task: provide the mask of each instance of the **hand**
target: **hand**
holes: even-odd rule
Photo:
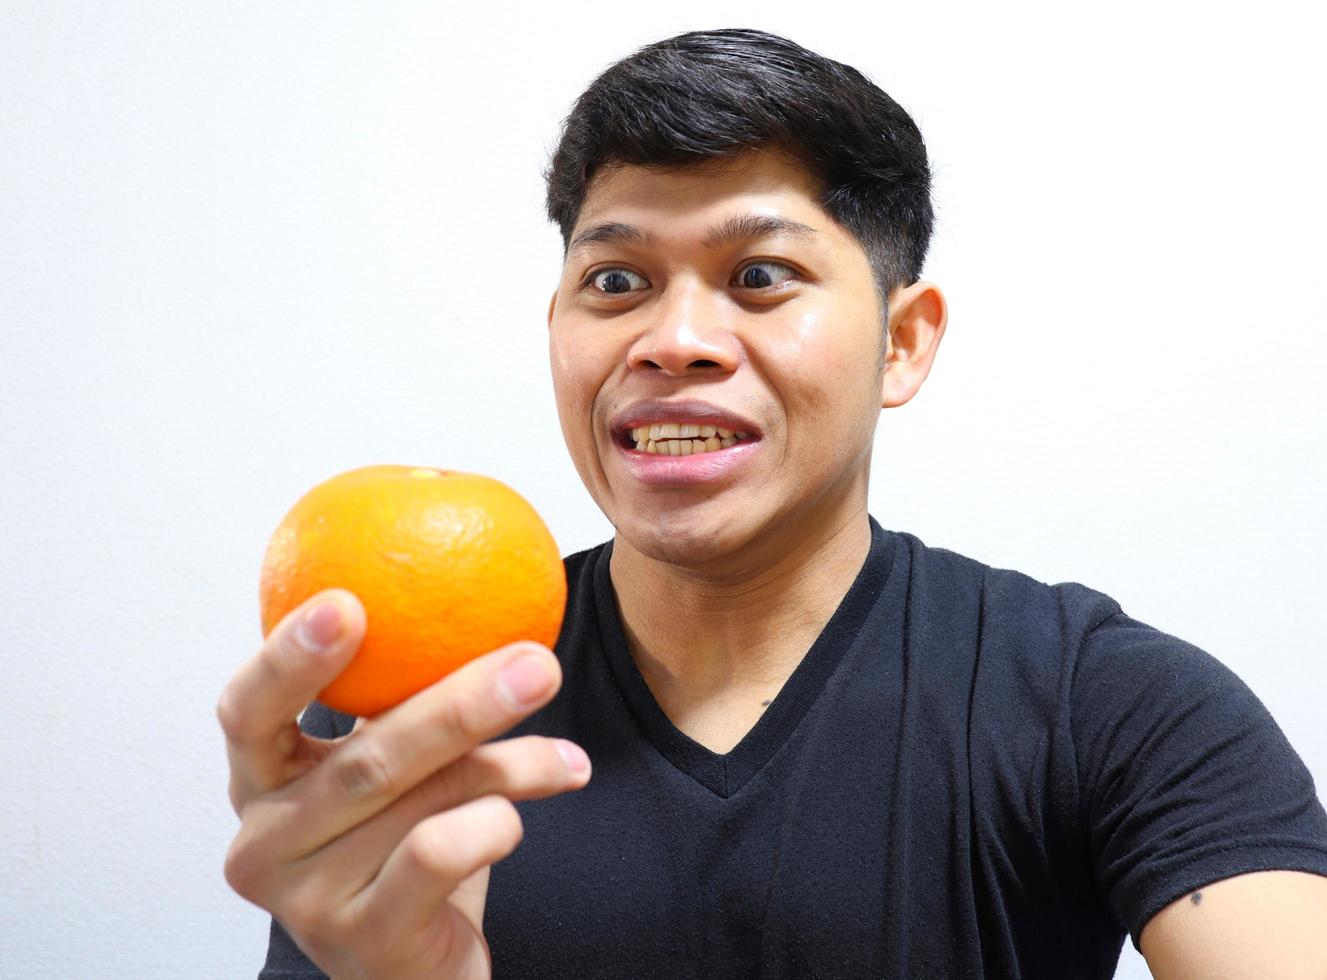
[[[546,797],[585,786],[590,774],[584,751],[570,742],[535,736],[486,743],[550,701],[561,684],[560,666],[547,647],[523,642],[487,654],[338,739],[318,740],[299,731],[297,713],[346,666],[362,639],[366,619],[361,604],[348,591],[328,590],[291,612],[227,684],[216,707],[230,761],[230,800],[242,823],[225,860],[225,878],[236,892],[274,915],[311,960],[335,979],[489,978],[491,959],[481,930],[490,865],[512,852],[524,833],[513,801]]]

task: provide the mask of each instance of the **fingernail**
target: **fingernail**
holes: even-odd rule
[[[519,657],[501,670],[498,681],[498,688],[501,695],[511,707],[520,708],[536,701],[547,691],[551,677],[543,655],[531,652]]]
[[[580,775],[590,770],[590,761],[587,754],[576,744],[566,740],[558,739],[555,746],[572,774]]]
[[[321,652],[327,650],[341,634],[343,626],[342,616],[339,607],[334,601],[325,600],[306,612],[298,627],[298,637],[302,646],[313,652]]]

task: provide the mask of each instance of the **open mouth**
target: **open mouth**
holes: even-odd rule
[[[724,428],[710,424],[670,423],[656,423],[628,428],[618,433],[618,442],[625,449],[648,454],[675,456],[692,455],[716,452],[753,439],[750,433]]]

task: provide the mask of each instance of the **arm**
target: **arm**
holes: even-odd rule
[[[1156,980],[1200,980],[1204,978],[1278,980],[1322,980],[1327,977],[1327,877],[1296,871],[1269,871],[1241,875],[1216,882],[1189,894],[1168,905],[1148,922],[1140,937],[1141,950]]]
[[[1197,647],[1119,614],[1096,626],[1083,645],[1074,689],[1073,716],[1083,817],[1102,895],[1158,978],[1327,977],[1327,819],[1310,774],[1263,704],[1230,670]],[[1295,966],[1282,970],[1281,958]]]

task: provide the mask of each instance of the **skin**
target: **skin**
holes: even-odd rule
[[[274,915],[313,963],[338,980],[487,980],[492,962],[482,928],[490,866],[514,850],[524,833],[514,801],[542,798],[586,786],[591,772],[582,750],[566,741],[534,736],[490,741],[550,701],[561,683],[560,666],[550,650],[522,642],[487,654],[372,720],[359,719],[352,734],[329,741],[301,733],[297,715],[349,663],[364,636],[365,614],[355,595],[331,589],[313,597],[282,620],[224,688],[216,709],[230,761],[230,801],[241,823],[225,859],[225,879],[238,894]]]
[[[867,491],[873,439],[882,408],[902,406],[915,395],[931,368],[948,316],[940,288],[923,282],[893,291],[886,354],[880,355],[881,321],[870,267],[862,247],[815,203],[817,188],[802,168],[777,152],[757,151],[680,172],[627,165],[596,175],[573,233],[605,220],[628,223],[655,235],[656,244],[597,243],[569,255],[548,311],[550,353],[559,418],[572,459],[589,492],[616,529],[611,571],[631,652],[660,705],[682,731],[716,751],[727,751],[748,730],[819,634],[860,569],[868,550]],[[641,398],[697,398],[743,414],[763,432],[761,452],[735,476],[699,486],[645,486],[625,467],[613,440],[612,421],[622,409]],[[777,215],[815,228],[812,239],[768,235],[711,249],[702,244],[709,229],[744,214]],[[677,630],[679,610],[705,629]],[[630,273],[606,281],[610,268]],[[765,273],[740,278],[755,264]]]
[[[1327,975],[1327,877],[1292,871],[1270,871],[1237,876],[1216,882],[1170,904],[1150,920],[1140,935],[1140,948],[1157,980],[1266,980],[1323,980]]]

